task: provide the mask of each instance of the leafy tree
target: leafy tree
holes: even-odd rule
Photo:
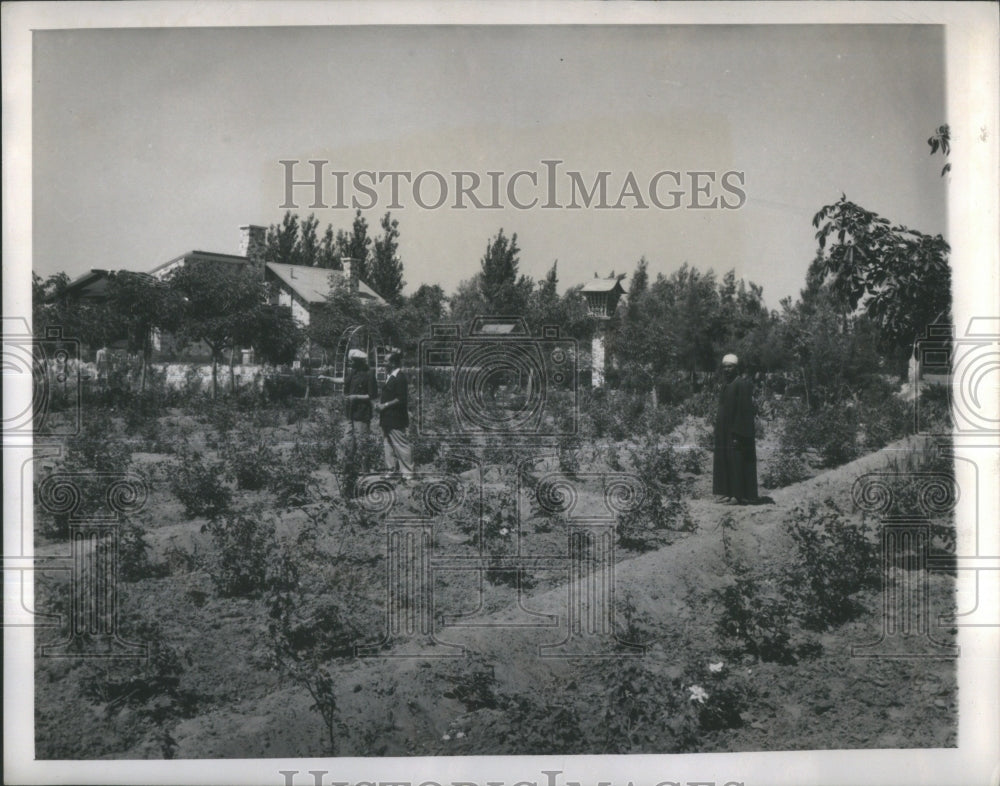
[[[225,350],[230,350],[230,364],[237,345],[252,343],[255,328],[260,325],[260,310],[266,303],[266,290],[262,281],[249,271],[211,264],[197,263],[182,266],[171,273],[169,283],[184,304],[177,312],[174,324],[176,335],[181,344],[202,341],[211,350],[213,398],[218,395],[217,368]]]
[[[533,286],[531,279],[522,275],[518,277],[519,251],[516,232],[508,239],[501,228],[496,236],[488,241],[486,250],[481,260],[481,270],[478,285],[488,313],[499,315],[524,315]]]
[[[335,240],[338,258],[348,257],[354,260],[353,265],[359,279],[369,284],[368,267],[368,259],[372,240],[368,235],[368,225],[366,220],[362,215],[361,210],[357,209],[352,225],[351,233],[348,234],[342,230],[338,231]]]
[[[542,325],[555,325],[559,327],[562,335],[580,340],[590,340],[593,329],[593,321],[589,316],[584,297],[581,292],[582,285],[570,288],[560,297],[557,292],[558,280],[556,261],[546,275],[529,294],[526,318],[536,335]]]
[[[623,386],[639,390],[649,390],[652,385],[667,382],[682,369],[692,385],[697,383],[697,373],[715,370],[723,353],[735,351],[753,366],[763,366],[763,350],[769,343],[769,334],[778,318],[764,307],[761,286],[736,279],[734,271],[727,272],[719,282],[711,269],[705,274],[686,263],[667,278],[661,274],[650,285],[647,261],[643,258],[638,263],[631,281],[626,304],[609,327],[609,347],[621,371]]]
[[[402,339],[399,323],[394,310],[388,306],[372,300],[359,298],[341,277],[335,278],[331,277],[331,287],[325,302],[313,308],[306,332],[310,340],[330,351],[335,349],[339,338],[347,328],[357,325],[366,325],[371,333],[381,336],[383,341],[394,343]]]
[[[950,270],[947,257],[950,248],[941,235],[929,236],[900,225],[892,225],[888,220],[849,201],[843,196],[834,204],[823,207],[813,219],[819,250],[811,275],[830,284],[832,294],[851,312],[861,308],[878,328],[883,348],[910,346],[928,325],[948,319],[951,304]]]
[[[559,307],[559,299],[557,291],[558,280],[557,267],[557,261],[554,261],[552,266],[534,290],[530,303],[532,321],[542,324],[558,324],[562,316]]]
[[[402,348],[411,349],[415,347],[420,339],[429,335],[431,326],[442,322],[446,319],[447,298],[442,288],[438,285],[422,284],[409,298],[404,298],[403,305],[395,310],[395,314],[400,336],[394,343]]]
[[[272,224],[267,231],[266,239],[265,261],[282,264],[300,264],[299,222],[298,215],[287,210],[281,224],[277,225]]]
[[[299,264],[314,266],[318,263],[321,249],[317,234],[318,222],[313,213],[300,223],[299,237],[296,245],[295,254]]]
[[[328,225],[325,231],[317,253],[316,266],[329,269],[340,269],[341,265],[337,254],[335,237],[332,225]]]
[[[403,273],[403,266],[397,254],[399,233],[397,220],[392,219],[388,211],[380,222],[383,234],[374,241],[374,251],[368,272],[367,283],[388,302],[397,306],[402,305]]]
[[[109,274],[107,292],[108,298],[106,307],[118,333],[125,335],[129,351],[140,353],[142,360],[140,379],[140,391],[145,390],[146,375],[152,354],[155,331],[174,325],[181,301],[176,292],[165,283],[148,275],[122,270]]]
[[[66,339],[75,339],[92,348],[102,346],[124,337],[122,325],[106,302],[83,302],[68,290],[70,279],[66,273],[61,272],[52,275],[44,280],[36,274],[32,274],[32,301],[33,332],[36,338],[45,339],[48,327],[60,327]]]
[[[937,128],[935,132],[927,141],[931,149],[930,154],[933,155],[940,149],[946,159],[950,153],[950,126],[946,124]],[[949,161],[942,169],[941,174],[942,178],[951,169],[951,165]]]
[[[457,322],[464,324],[471,322],[475,317],[492,313],[483,295],[481,283],[482,273],[477,273],[471,278],[461,281],[457,286],[455,292],[449,297],[449,306],[452,319]]]
[[[289,307],[266,303],[262,303],[250,313],[244,329],[238,337],[240,344],[253,347],[256,356],[263,362],[278,365],[288,365],[296,358],[298,351],[305,341],[306,336],[303,330],[295,320]]]
[[[408,303],[420,316],[422,321],[429,325],[440,321],[444,318],[447,300],[444,290],[438,285],[423,284],[408,298]]]

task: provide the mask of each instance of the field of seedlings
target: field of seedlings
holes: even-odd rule
[[[526,445],[492,437],[453,441],[423,436],[410,425],[418,476],[406,486],[384,475],[380,444],[346,442],[340,397],[239,394],[215,400],[196,391],[168,391],[154,385],[143,395],[86,392],[81,432],[36,459],[35,552],[42,557],[67,554],[79,521],[118,511],[118,523],[72,545],[84,557],[117,542],[115,655],[97,658],[108,636],[68,626],[91,562],[82,558],[80,572],[40,572],[35,581],[38,610],[61,615],[63,626],[37,629],[35,751],[40,759],[652,753],[857,748],[946,747],[956,745],[957,699],[953,630],[931,626],[934,639],[900,635],[882,599],[911,586],[922,557],[953,554],[955,535],[949,498],[951,461],[938,445],[912,434],[912,405],[889,394],[880,406],[849,413],[806,413],[801,401],[772,394],[760,402],[757,438],[763,504],[737,507],[711,495],[713,389],[671,405],[625,391],[581,392],[576,434]],[[926,607],[931,621],[954,611],[954,572],[927,572]],[[921,516],[923,534],[886,553],[883,518],[891,512]],[[109,478],[129,477],[142,490],[119,506],[106,491]],[[445,394],[421,403],[439,423],[448,422],[450,401]],[[923,404],[943,414],[947,398],[930,388]],[[71,510],[58,490],[68,480],[77,490]],[[920,646],[936,657],[897,657]],[[928,507],[927,477],[940,482]]]

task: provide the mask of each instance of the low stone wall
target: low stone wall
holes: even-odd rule
[[[152,367],[160,374],[165,373],[165,385],[171,388],[180,388],[197,385],[203,390],[210,390],[212,383],[212,364],[174,363],[152,363]],[[262,387],[265,374],[264,366],[235,364],[231,372],[229,364],[219,364],[217,368],[217,378],[219,386],[227,388],[231,385],[230,373],[235,377],[235,386],[239,388],[250,386],[258,388]]]

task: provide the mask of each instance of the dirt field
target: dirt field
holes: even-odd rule
[[[850,596],[853,612],[828,624],[805,624],[782,582],[796,554],[788,523],[802,518],[810,504],[860,522],[850,491],[858,476],[896,466],[920,447],[912,439],[769,494],[774,503],[741,508],[710,496],[710,468],[686,476],[688,525],[668,530],[650,550],[614,549],[611,607],[616,635],[585,635],[588,617],[568,652],[550,648],[566,639],[571,607],[600,616],[591,577],[573,578],[572,568],[549,557],[565,553],[570,516],[521,515],[516,531],[502,526],[526,492],[489,465],[461,476],[480,487],[497,519],[475,532],[461,515],[442,516],[430,532],[433,554],[455,556],[454,563],[432,570],[434,637],[404,631],[385,644],[388,526],[381,518],[331,503],[277,512],[267,491],[237,491],[239,506],[275,524],[275,539],[297,568],[295,590],[225,594],[213,579],[220,563],[208,518],[189,518],[169,487],[168,455],[133,453],[131,464],[152,479],[143,521],[154,575],[118,585],[120,627],[125,638],[151,644],[148,661],[36,658],[36,741],[38,758],[153,758],[643,753],[860,748],[948,747],[956,745],[957,695],[954,658],[852,658],[851,647],[878,641],[883,632],[882,589],[871,585]],[[737,574],[759,587],[750,603],[777,615],[755,633],[725,625],[727,594]],[[937,572],[929,575],[930,620],[952,609],[954,576]],[[42,596],[55,605],[69,596],[64,575],[40,578]],[[600,490],[580,480],[580,510],[596,510]],[[324,466],[315,475],[322,492],[337,496],[339,480]],[[66,545],[37,539],[40,555],[65,553]],[[65,638],[67,631],[38,631],[39,644]],[[459,558],[477,554],[481,545],[492,569]],[[373,657],[354,657],[357,644],[373,646]],[[934,636],[949,641],[955,631],[938,630]],[[773,445],[761,441],[762,463]],[[417,500],[420,484],[406,492]]]

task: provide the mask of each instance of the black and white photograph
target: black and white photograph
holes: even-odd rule
[[[997,499],[1000,378],[997,7],[986,3],[651,4],[211,3],[4,4],[4,486],[5,780],[12,783],[531,784],[998,783],[1000,562]]]

